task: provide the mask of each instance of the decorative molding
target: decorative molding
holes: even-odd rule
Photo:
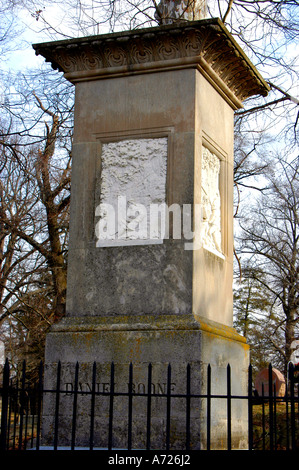
[[[221,161],[227,161],[228,159],[228,155],[226,151],[208,134],[202,128],[202,142],[203,146],[211,152],[215,154]]]
[[[132,31],[33,45],[37,55],[45,56],[46,61],[51,62],[53,68],[63,72],[70,81],[95,78],[123,73],[141,73],[150,70],[189,67],[199,67],[204,69],[205,73],[211,76],[212,80],[221,84],[233,94],[237,101],[241,102],[250,96],[259,94],[266,96],[270,89],[219,19],[179,23]]]
[[[111,331],[130,331],[134,330],[147,331],[184,330],[200,330],[205,333],[227,338],[246,344],[246,339],[237,333],[235,329],[231,327],[200,316],[196,314],[184,314],[146,315],[110,315],[86,316],[82,317],[74,316],[66,316],[59,322],[52,325],[50,331],[55,333],[72,332],[80,333],[84,332]]]

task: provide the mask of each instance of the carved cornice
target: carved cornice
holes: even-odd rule
[[[42,55],[46,60],[51,63],[53,68],[63,72],[68,80],[75,83],[76,81],[152,71],[177,68],[198,67],[204,74],[222,93],[230,95],[230,100],[234,102],[235,106],[239,107],[243,100],[253,95],[267,95],[269,88],[252,64],[219,19],[188,22],[125,32],[33,45],[37,55]]]

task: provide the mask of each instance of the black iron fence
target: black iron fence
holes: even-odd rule
[[[294,367],[290,363],[284,396],[277,396],[275,385],[269,387],[266,395],[263,390],[260,395],[254,390],[252,376],[252,366],[248,370],[248,386],[247,393],[241,396],[231,394],[231,367],[227,365],[226,378],[226,393],[218,394],[211,394],[211,366],[206,367],[205,393],[191,393],[191,367],[187,365],[186,374],[185,393],[174,393],[171,386],[171,365],[168,366],[167,379],[164,390],[154,390],[152,380],[152,364],[148,365],[146,387],[135,390],[133,382],[133,364],[129,365],[127,391],[118,392],[115,388],[114,363],[110,369],[110,381],[100,390],[96,385],[96,363],[94,363],[91,386],[83,390],[79,381],[79,364],[76,365],[74,380],[71,387],[61,386],[61,364],[58,362],[55,388],[47,389],[44,385],[43,363],[40,366],[38,383],[29,387],[26,375],[26,364],[24,363],[19,381],[10,376],[10,367],[7,360],[3,372],[3,379],[0,390],[1,429],[0,450],[17,450],[40,449],[44,446],[42,433],[43,423],[43,406],[47,397],[51,396],[52,423],[51,427],[51,444],[48,435],[47,448],[55,450],[60,448],[61,427],[65,422],[62,411],[64,407],[63,396],[71,400],[71,420],[68,426],[69,438],[67,448],[72,449],[81,448],[77,441],[79,408],[78,401],[84,395],[89,401],[86,425],[88,444],[84,447],[90,450],[98,448],[95,431],[97,418],[96,402],[105,398],[107,405],[106,413],[108,417],[105,433],[106,446],[101,440],[100,449],[114,450],[115,400],[120,396],[127,402],[125,427],[122,431],[125,435],[126,444],[125,449],[132,450],[133,420],[133,403],[138,397],[142,397],[146,404],[143,423],[145,437],[144,450],[152,450],[152,407],[154,398],[163,402],[165,423],[163,449],[171,450],[172,403],[176,397],[184,401],[183,434],[181,448],[189,451],[191,447],[192,412],[195,400],[201,400],[205,426],[198,435],[205,435],[203,449],[212,450],[213,423],[212,414],[214,400],[223,400],[226,416],[225,442],[222,442],[222,449],[232,450],[233,446],[232,427],[234,418],[232,408],[235,400],[241,400],[246,408],[246,441],[248,450],[299,450],[299,397],[297,380],[294,376]],[[272,381],[272,367],[270,363],[268,374],[270,385]]]

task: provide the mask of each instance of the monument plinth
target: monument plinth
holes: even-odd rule
[[[238,395],[247,392],[248,345],[232,328],[233,312],[232,280],[233,276],[233,112],[242,106],[242,101],[252,95],[268,93],[267,85],[219,20],[212,19],[35,45],[36,53],[42,55],[71,82],[75,84],[75,110],[66,316],[48,334],[46,348],[46,382],[50,385],[58,360],[62,361],[66,371],[63,380],[67,383],[77,361],[83,366],[88,384],[93,361],[99,364],[100,382],[109,382],[108,370],[113,360],[119,386],[127,383],[128,363],[133,362],[135,386],[146,383],[147,364],[152,362],[153,380],[157,388],[165,385],[168,363],[172,364],[172,385],[175,393],[185,392],[185,366],[190,363],[192,372],[191,391],[205,393],[206,365],[212,366],[212,393],[226,393],[225,368],[229,362],[232,369],[232,392]],[[191,447],[205,447],[205,405],[197,403],[192,409]],[[217,404],[213,416],[213,447],[220,448],[226,432],[226,408],[223,402]],[[246,427],[246,410],[241,403],[233,412],[232,441],[236,448],[244,444],[243,432]],[[180,449],[179,437],[185,432],[180,405],[174,403],[171,412],[172,446]],[[153,442],[157,449],[162,445],[163,414],[158,406],[152,410]],[[119,407],[114,446],[124,446],[127,411]],[[144,409],[136,404],[137,423],[134,446],[141,446],[144,438],[141,431]],[[83,412],[77,445],[85,445]],[[49,415],[45,436],[50,428],[51,411],[46,411]],[[103,428],[102,417],[98,416],[98,425]]]

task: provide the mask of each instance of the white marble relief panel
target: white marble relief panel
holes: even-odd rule
[[[97,246],[111,246],[133,244],[162,243],[162,236],[158,233],[153,237],[150,231],[150,205],[155,204],[166,204],[167,144],[166,138],[138,139],[129,139],[115,142],[103,143],[101,161],[102,161],[101,178],[100,203],[96,209],[96,216],[100,217],[96,226]]]
[[[218,157],[205,147],[202,147],[202,181],[201,185],[202,223],[201,241],[204,248],[222,257],[221,222],[221,209],[220,184],[220,161]]]

